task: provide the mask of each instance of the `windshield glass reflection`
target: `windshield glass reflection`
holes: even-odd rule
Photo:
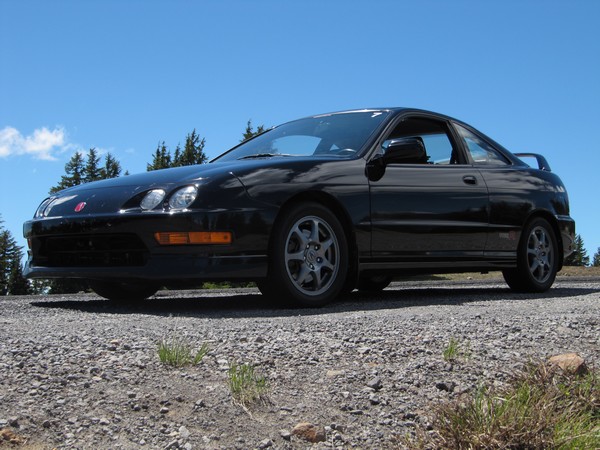
[[[231,160],[321,155],[350,158],[359,152],[373,133],[386,118],[389,112],[374,110],[368,110],[322,115],[298,120],[284,124],[254,138],[216,158],[213,162],[231,161]]]

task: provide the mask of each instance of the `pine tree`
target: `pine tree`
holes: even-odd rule
[[[104,167],[100,169],[100,173],[101,179],[107,179],[119,177],[121,172],[121,166],[119,162],[113,157],[111,153],[107,153],[105,157],[105,162]]]
[[[9,282],[9,291],[10,295],[26,295],[32,293],[28,282],[23,275],[22,267],[21,262],[22,253],[20,252],[19,258],[13,259],[11,266]]]
[[[174,155],[172,159],[171,166],[172,167],[178,167],[182,165],[181,162],[181,149],[179,144],[178,144],[175,149]]]
[[[205,138],[200,139],[200,138],[195,129],[191,133],[187,135],[183,151],[178,155],[176,150],[176,156],[174,160],[176,166],[185,166],[199,164],[203,164],[207,161],[207,157],[203,151],[205,144]]]
[[[90,148],[88,152],[86,166],[85,164],[83,181],[84,183],[96,181],[102,179],[101,169],[99,165],[100,161],[100,158],[95,148]]]
[[[158,170],[171,167],[171,155],[166,146],[164,141],[161,142],[163,143],[159,143],[156,150],[151,164],[147,164],[147,171]]]
[[[593,256],[592,266],[596,267],[600,267],[600,246]]]
[[[2,229],[0,232],[0,296],[8,295],[9,289],[9,285],[11,264],[13,257],[11,245],[11,241],[12,237],[7,230]]]
[[[29,293],[27,282],[22,275],[21,260],[23,255],[22,251],[22,247],[18,246],[12,234],[2,226],[3,221],[0,218],[0,295],[19,294],[25,294]]]
[[[576,233],[574,243],[574,252],[565,259],[564,264],[566,266],[585,266],[589,265],[589,257],[585,249],[584,244],[582,237]]]
[[[57,186],[51,188],[49,192],[52,194],[67,188],[81,184],[83,182],[84,178],[85,169],[83,156],[80,152],[76,152],[65,166],[65,175],[61,176],[61,180]]]
[[[52,194],[67,188],[89,182],[105,179],[118,177],[121,172],[121,165],[112,154],[106,153],[104,166],[100,168],[100,158],[95,148],[90,148],[88,152],[86,160],[84,165],[84,157],[82,153],[76,152],[65,166],[65,175],[61,176],[61,180],[57,186],[51,188],[49,192]]]
[[[204,153],[205,139],[200,137],[195,129],[186,136],[184,148],[182,149],[180,145],[177,145],[173,154],[168,149],[164,141],[160,142],[153,155],[152,163],[147,164],[147,171],[157,170],[166,168],[202,164],[206,163],[208,159],[207,155]]]
[[[243,139],[239,142],[243,142],[247,140],[264,132],[265,130],[265,126],[263,125],[259,125],[256,130],[254,130],[252,125],[251,120],[248,120],[246,129],[244,133],[243,134]]]

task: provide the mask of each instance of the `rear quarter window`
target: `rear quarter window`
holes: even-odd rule
[[[481,137],[475,134],[463,127],[457,124],[454,124],[465,143],[468,151],[474,164],[478,165],[497,166],[505,166],[510,164],[510,161],[506,158],[488,142]]]

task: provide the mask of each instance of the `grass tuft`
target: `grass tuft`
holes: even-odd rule
[[[208,346],[205,342],[195,354],[193,352],[193,348],[188,339],[177,337],[171,337],[169,338],[163,338],[158,345],[158,354],[159,358],[162,363],[176,367],[182,367],[188,365],[196,365],[200,363],[209,350]]]
[[[530,365],[504,389],[479,388],[472,397],[441,405],[436,412],[437,417],[433,427],[437,430],[435,448],[472,449],[505,448],[524,449],[588,449],[600,448],[600,377],[592,371],[582,376],[567,374],[553,369],[545,363]]]
[[[246,408],[260,400],[266,400],[266,393],[268,388],[266,378],[257,374],[254,370],[254,366],[247,364],[243,364],[239,365],[234,362],[230,364],[228,372],[228,385],[234,401]]]
[[[457,338],[451,337],[449,342],[443,352],[443,357],[445,361],[454,361],[460,358],[467,359],[471,357],[470,346],[469,342],[463,346]]]

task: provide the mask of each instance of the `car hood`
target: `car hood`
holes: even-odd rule
[[[60,194],[68,194],[85,190],[93,190],[120,187],[131,187],[134,191],[138,189],[149,189],[163,187],[167,187],[174,184],[182,184],[195,182],[212,175],[216,172],[222,173],[223,171],[207,165],[197,165],[158,170],[104,180],[83,184],[63,190]]]
[[[214,184],[214,189],[222,189],[225,181],[231,180],[241,187],[238,176],[258,172],[265,168],[275,168],[283,166],[299,166],[304,170],[320,158],[259,158],[259,159],[213,163],[158,170],[88,183],[68,188],[52,196],[54,199],[46,212],[45,217],[84,216],[94,214],[113,214],[117,212],[125,212],[131,209],[138,209],[139,202],[148,191],[154,189],[163,189],[168,192],[183,186],[193,184],[199,186]]]
[[[88,183],[68,188],[59,192],[60,196],[91,190],[100,190],[116,188],[130,188],[129,192],[159,188],[166,188],[176,185],[196,184],[214,178],[232,174],[247,173],[257,169],[268,167],[274,167],[302,162],[304,165],[321,161],[321,158],[307,157],[296,157],[292,158],[262,158],[222,162],[163,169]]]

